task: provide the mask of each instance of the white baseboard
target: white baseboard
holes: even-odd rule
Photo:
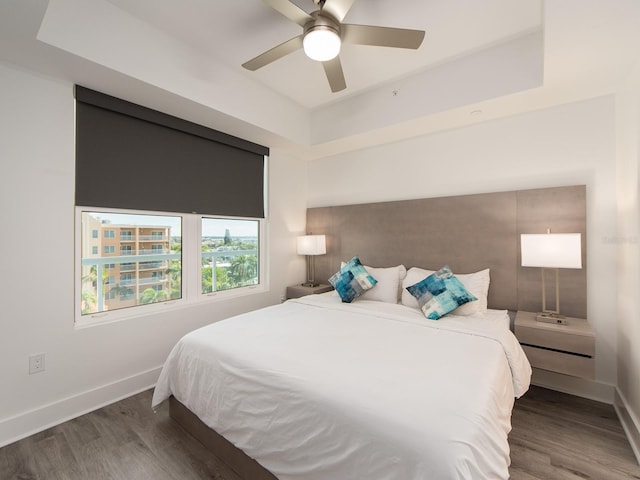
[[[157,367],[142,373],[68,397],[0,421],[0,447],[4,446],[64,422],[153,387],[157,381],[162,367]]]
[[[625,396],[616,387],[614,402],[614,407],[629,441],[633,451],[639,464],[640,464],[640,422],[632,410],[628,407],[628,403]]]
[[[602,402],[604,403],[613,404],[614,400],[615,387],[611,385],[589,380],[534,368],[531,383],[534,385]]]

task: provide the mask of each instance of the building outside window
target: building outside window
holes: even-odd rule
[[[191,253],[199,256],[199,267],[190,283],[191,296],[203,296],[257,286],[260,282],[260,230],[261,220],[205,217],[193,214],[165,215],[120,213],[114,210],[104,211],[81,211],[81,223],[88,224],[93,228],[82,227],[81,232],[90,232],[95,229],[102,230],[100,237],[107,245],[102,246],[103,255],[96,257],[93,235],[81,238],[81,250],[93,253],[82,257],[81,314],[85,316],[155,303],[177,301],[184,298],[183,259],[183,225],[185,221],[190,224],[189,231],[201,231],[198,238],[191,237]],[[115,232],[106,236],[104,231]]]
[[[103,232],[101,237],[110,244],[102,246],[104,257],[82,256],[82,282],[81,307],[82,315],[89,315],[102,312],[122,309],[138,305],[182,298],[181,285],[181,216],[144,215],[109,212],[93,212],[83,211],[81,215],[81,223],[92,225]],[[162,233],[166,232],[163,243],[157,243],[159,257],[151,262],[140,262],[137,245],[141,245],[148,228],[147,224],[163,226]],[[141,273],[142,270],[154,272],[155,276],[164,276],[164,272],[171,272],[164,283],[152,287],[152,292],[145,293],[151,286]],[[81,246],[89,243],[87,239],[81,237]],[[177,234],[173,239],[172,247],[172,230]],[[117,258],[112,255],[119,251]],[[89,230],[82,228],[83,232]]]

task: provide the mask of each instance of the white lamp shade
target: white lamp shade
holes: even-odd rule
[[[297,237],[297,253],[300,255],[321,255],[326,253],[326,240],[325,235],[307,235],[303,236]]]
[[[582,268],[581,241],[581,233],[552,234],[521,234],[521,266],[526,267],[561,268],[579,269]]]
[[[339,54],[341,46],[341,40],[338,34],[334,30],[322,26],[318,26],[307,32],[303,39],[303,48],[306,55],[310,58],[317,61],[327,61],[333,59]]]

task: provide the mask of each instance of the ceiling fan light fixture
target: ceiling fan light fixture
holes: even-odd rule
[[[303,48],[306,55],[311,59],[322,62],[331,60],[339,54],[341,46],[341,39],[337,32],[329,26],[325,25],[316,25],[305,32],[303,40]]]

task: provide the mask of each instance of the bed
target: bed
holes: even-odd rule
[[[586,191],[584,185],[530,190],[307,209],[307,231],[327,235],[327,254],[316,258],[316,277],[325,280],[354,254],[377,268],[367,267],[381,282],[351,303],[343,303],[336,292],[305,297],[208,325],[183,337],[169,355],[152,397],[154,407],[169,398],[171,415],[246,480],[324,480],[508,479],[510,418],[515,399],[527,391],[532,369],[509,327],[507,311],[539,309],[539,273],[519,267],[519,234],[543,231],[586,233]],[[437,321],[428,320],[405,287],[429,273],[421,268],[438,268],[445,263],[472,289],[480,285],[479,302],[470,302],[466,311],[455,310]],[[563,279],[563,307],[568,315],[582,317],[586,309],[586,260],[583,256],[584,269],[568,272]],[[388,274],[393,265],[412,267],[403,275]],[[474,283],[480,272],[486,272],[487,280]],[[399,283],[395,292],[388,284],[394,277]]]
[[[449,315],[436,322],[426,320],[418,308],[363,299],[349,304],[342,303],[335,291],[297,299],[209,325],[186,335],[173,349],[166,362],[152,398],[154,407],[172,396],[206,424],[281,480],[352,479],[455,479],[508,478],[510,417],[514,399],[527,391],[531,372],[527,359],[510,330],[507,312],[494,310],[470,316]]]

